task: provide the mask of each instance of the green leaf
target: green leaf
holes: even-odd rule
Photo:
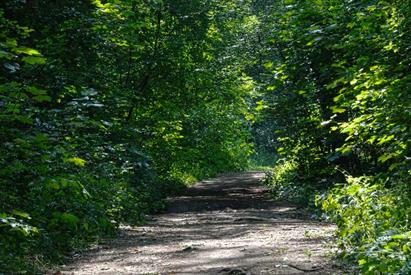
[[[56,220],[65,223],[71,227],[75,227],[80,220],[76,215],[66,212],[63,213],[59,212],[54,212],[53,215],[55,219]]]
[[[40,52],[39,52],[36,50],[31,48],[25,47],[18,47],[13,49],[16,54],[22,54],[22,53],[27,55],[34,56],[41,56]]]
[[[264,63],[264,67],[267,69],[271,69],[273,66],[274,65],[273,62],[266,62],[268,63]]]
[[[364,259],[360,259],[358,262],[359,265],[364,265],[368,262]]]
[[[0,59],[8,59],[8,60],[12,59],[12,54],[10,54],[10,53],[3,50],[0,50]]]
[[[33,95],[45,95],[48,93],[45,90],[41,89],[38,88],[33,86],[29,86],[26,90]]]
[[[266,108],[266,107],[263,100],[259,101],[255,104],[257,105],[255,109],[257,112],[261,111]]]
[[[383,137],[379,139],[378,144],[379,145],[381,145],[390,141],[395,138],[395,135],[392,135],[388,136],[387,135],[383,136]]]
[[[46,95],[39,95],[32,98],[34,99],[34,100],[38,102],[51,102],[51,97]]]
[[[13,38],[10,38],[6,40],[6,46],[11,48],[12,47],[17,47],[17,40]]]
[[[277,149],[277,153],[280,154],[284,154],[285,150],[285,148],[283,147],[281,147]]]
[[[20,217],[28,219],[30,218],[30,215],[24,212],[22,212],[18,210],[13,210],[12,213],[13,214]]]
[[[86,160],[76,157],[72,157],[74,158],[69,158],[65,159],[65,162],[70,163],[72,163],[78,166],[82,166],[81,167],[85,166],[86,162]]]
[[[346,109],[340,108],[341,107],[332,106],[331,109],[333,113],[342,113],[346,112]]]
[[[24,62],[32,65],[37,64],[44,64],[46,63],[46,59],[42,57],[32,56],[25,56],[27,57],[23,57],[22,60]]]
[[[378,160],[379,162],[383,163],[389,160],[390,159],[394,158],[398,156],[398,153],[396,152],[394,153],[387,153],[379,157]]]
[[[22,115],[16,115],[14,116],[15,120],[16,120],[22,123],[26,124],[31,125],[33,124],[33,120],[30,117]]]

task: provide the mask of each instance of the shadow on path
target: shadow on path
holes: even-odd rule
[[[223,175],[212,180],[203,181],[190,188],[182,195],[167,200],[169,207],[164,213],[148,217],[148,224],[140,227],[123,227],[119,238],[105,245],[101,245],[83,256],[80,260],[65,268],[64,274],[299,274],[303,273],[318,274],[343,274],[343,272],[335,268],[327,256],[332,246],[331,236],[335,226],[311,220],[308,214],[290,204],[273,201],[270,197],[267,190],[258,183],[263,174],[258,172],[252,172],[229,175]]]

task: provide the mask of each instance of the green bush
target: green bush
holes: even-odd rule
[[[242,24],[242,14],[226,13],[231,7],[224,1],[210,5],[202,1],[189,1],[182,4],[171,1],[69,1],[39,1],[0,1],[0,249],[0,273],[39,273],[50,264],[63,262],[70,255],[105,237],[112,237],[120,223],[138,224],[143,222],[145,214],[161,210],[164,206],[163,197],[183,189],[185,184],[229,170],[241,170],[246,166],[251,147],[248,143],[248,106],[244,99],[253,88],[240,68],[231,66],[231,55],[225,51],[229,39],[219,39]]]
[[[363,274],[407,274],[411,271],[410,267],[411,255],[411,238],[410,215],[411,211],[409,191],[403,188],[389,189],[384,187],[389,183],[377,177],[366,176],[360,177],[347,176],[347,183],[334,188],[327,193],[317,198],[317,204],[321,206],[331,221],[335,222],[338,228],[337,235],[342,255],[345,259],[357,262]]]
[[[312,205],[314,201],[316,194],[320,193],[328,188],[332,183],[332,177],[336,174],[335,169],[318,167],[315,171],[306,171],[306,168],[296,160],[292,160],[280,159],[277,163],[271,170],[267,171],[262,183],[269,187],[273,196],[279,199],[283,199],[297,203],[306,206]],[[313,161],[313,166],[316,164]]]
[[[298,172],[298,164],[294,161],[280,160],[274,167],[272,170],[266,172],[266,174],[262,181],[271,191],[272,195],[276,198],[290,201],[303,204],[307,204],[310,200],[310,196],[307,196],[307,194],[314,194],[312,189],[309,185],[305,185],[301,182],[303,180]]]

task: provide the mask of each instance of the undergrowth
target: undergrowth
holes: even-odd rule
[[[307,183],[300,182],[296,163],[291,161],[282,161],[269,172],[267,172],[263,181],[271,190],[274,197],[310,206],[314,211],[321,210],[322,218],[336,224],[337,228],[335,234],[339,250],[338,255],[341,260],[362,274],[394,274],[403,275],[411,273],[411,199],[408,195],[411,188],[405,184],[394,184],[395,188],[390,188],[393,184],[393,179],[380,176],[365,176],[353,177],[345,172],[345,181],[337,184],[331,189],[324,191],[313,190]]]

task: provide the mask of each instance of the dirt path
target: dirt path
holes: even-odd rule
[[[170,206],[166,213],[149,217],[148,225],[132,228],[123,228],[120,237],[114,241],[96,248],[65,268],[62,274],[299,274],[303,273],[314,274],[344,274],[334,267],[326,255],[330,252],[332,225],[310,220],[307,215],[293,206],[270,200],[266,189],[258,184],[258,179],[262,177],[263,173],[243,173],[232,175],[221,176],[213,180],[204,181],[187,190],[185,195],[169,199]]]

